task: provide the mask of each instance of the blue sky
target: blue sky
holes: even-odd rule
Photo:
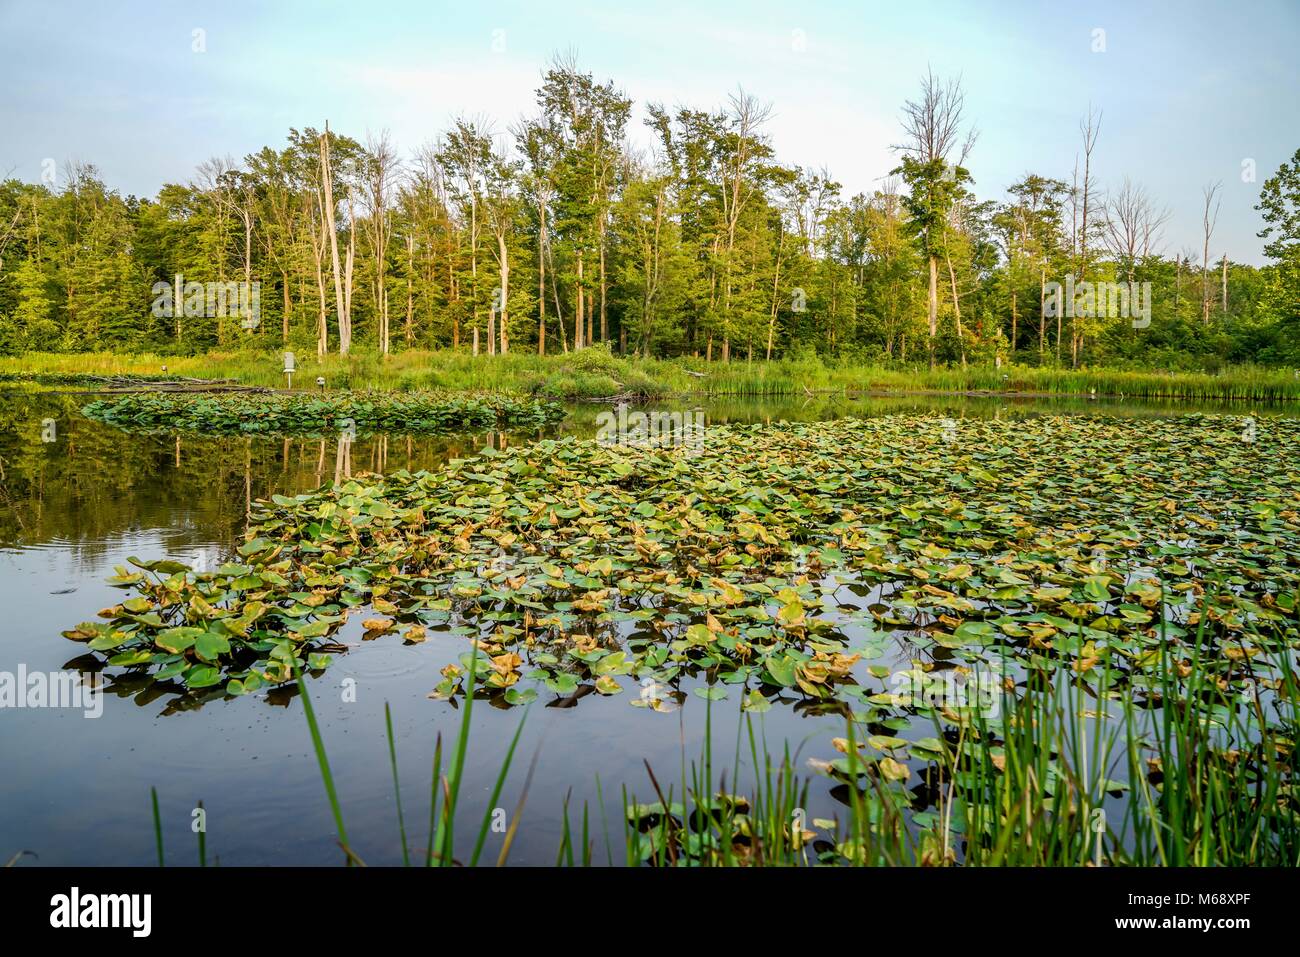
[[[926,69],[963,76],[969,115],[981,132],[970,163],[980,197],[1001,199],[1006,186],[1028,170],[1069,180],[1079,142],[1078,123],[1090,104],[1104,115],[1094,164],[1102,187],[1117,187],[1125,175],[1143,183],[1174,215],[1164,234],[1166,251],[1200,247],[1201,187],[1222,180],[1224,200],[1213,247],[1240,261],[1262,262],[1255,203],[1262,181],[1300,147],[1300,3],[1092,3],[803,2],[461,3],[372,0],[368,3],[74,3],[0,0],[0,174],[36,181],[46,158],[95,162],[109,184],[128,194],[153,195],[164,181],[187,181],[198,163],[216,154],[240,157],[267,144],[281,145],[288,128],[324,124],[357,137],[385,128],[407,153],[434,137],[458,114],[490,116],[502,131],[533,107],[538,74],[556,51],[572,50],[599,79],[613,78],[637,103],[631,138],[649,142],[640,125],[645,102],[718,107],[738,85],[774,106],[768,131],[783,162],[827,168],[849,193],[872,189],[894,164],[900,107]],[[1242,163],[1255,161],[1255,182],[1243,182]],[[194,30],[201,30],[206,51],[195,52]]]

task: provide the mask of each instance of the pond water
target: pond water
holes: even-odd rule
[[[8,614],[0,633],[0,672],[49,672],[100,667],[59,633],[125,597],[104,580],[132,556],[221,564],[241,541],[252,501],[304,492],[348,474],[431,468],[451,458],[528,443],[541,433],[360,437],[346,449],[334,438],[230,438],[127,434],[78,415],[88,395],[39,388],[0,391],[0,601]],[[228,865],[337,864],[341,858],[302,707],[291,686],[238,698],[193,699],[141,681],[119,680],[109,684],[98,718],[70,708],[0,709],[0,863],[27,850],[40,865],[152,864],[156,858],[149,788],[156,788],[169,864],[197,862],[192,816],[200,801],[206,812],[208,856]],[[530,711],[500,804],[510,816],[534,753],[536,764],[511,862],[554,863],[566,800],[576,825],[587,802],[598,861],[604,861],[606,828],[620,859],[622,787],[641,801],[654,800],[647,762],[662,781],[680,782],[683,763],[699,758],[707,720],[712,720],[715,764],[748,770],[748,745],[737,747],[741,718],[735,698],[712,705],[690,695],[670,714],[628,706],[632,695],[541,695]],[[424,847],[434,739],[455,740],[463,704],[429,698],[443,667],[465,650],[464,638],[436,634],[422,644],[408,646],[395,637],[364,642],[359,620],[337,636],[350,649],[309,685],[354,851],[369,864],[399,863],[401,851],[385,727],[385,704],[391,707],[406,824],[414,846]],[[1031,413],[1168,417],[1195,411],[1258,417],[1298,414],[1296,408],[958,397],[813,397],[770,400],[712,399],[698,404],[709,423],[795,421],[914,411],[977,419]],[[475,703],[457,846],[471,844],[496,776],[523,711]],[[771,751],[826,758],[830,738],[844,735],[844,719],[832,709],[777,705],[758,719]],[[828,779],[816,779],[808,797],[808,818],[835,816],[841,797]],[[602,406],[582,405],[546,434],[593,435]],[[490,832],[484,857],[494,859],[503,836]]]

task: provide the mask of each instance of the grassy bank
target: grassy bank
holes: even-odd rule
[[[450,351],[398,353],[383,359],[367,351],[344,358],[332,355],[319,363],[313,355],[299,354],[294,386],[313,389],[321,376],[328,388],[398,390],[513,391],[559,398],[602,398],[622,395],[649,398],[684,393],[723,395],[783,395],[822,391],[1038,393],[1048,395],[1090,395],[1144,398],[1231,399],[1258,401],[1300,401],[1300,377],[1295,370],[1240,366],[1218,373],[1054,368],[1017,365],[929,369],[923,366],[856,364],[809,359],[720,363],[696,359],[648,360],[615,356],[598,347],[578,353],[542,356],[520,353],[490,357]],[[235,379],[245,384],[278,387],[286,385],[281,354],[243,351],[184,357],[103,353],[71,354],[38,353],[0,359],[0,375],[129,375]]]

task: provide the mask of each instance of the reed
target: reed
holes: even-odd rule
[[[328,389],[511,391],[562,399],[632,398],[651,399],[678,394],[755,396],[803,395],[808,392],[870,392],[1021,393],[1153,399],[1226,400],[1269,402],[1300,401],[1300,374],[1297,370],[1249,365],[1228,366],[1216,372],[1097,367],[1077,369],[1019,364],[929,368],[915,364],[838,360],[813,357],[760,361],[707,362],[697,358],[647,359],[614,355],[600,345],[576,353],[541,356],[524,353],[490,356],[447,350],[414,350],[383,357],[362,351],[346,357],[298,355],[293,385],[298,390],[315,390],[318,376]],[[126,375],[233,379],[248,385],[282,388],[287,384],[281,353],[244,351],[188,356],[128,355],[108,353],[34,353],[19,357],[0,357],[0,377]]]

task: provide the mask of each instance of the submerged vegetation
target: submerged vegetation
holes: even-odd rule
[[[331,392],[315,394],[309,393],[158,394],[138,393],[91,402],[82,410],[86,417],[130,430],[225,434],[255,433],[280,434],[345,430],[370,432],[387,430],[410,434],[473,429],[538,427],[564,418],[564,409],[555,403],[504,394],[469,395],[438,393],[365,393]]]
[[[456,642],[433,697],[464,699],[471,692],[508,708],[546,696],[618,695],[640,686],[630,703],[656,712],[698,699],[757,715],[777,705],[843,715],[847,733],[820,768],[848,787],[858,831],[821,850],[853,860],[896,862],[905,841],[919,840],[919,859],[945,861],[954,852],[953,829],[979,841],[971,862],[1083,862],[1099,834],[1114,834],[1110,849],[1187,864],[1295,857],[1293,660],[1300,635],[1300,442],[1294,420],[1199,416],[1149,420],[1037,417],[968,421],[893,415],[884,419],[709,428],[702,448],[642,449],[564,438],[457,460],[434,472],[365,477],[255,505],[247,540],[232,563],[207,572],[172,561],[137,561],[113,580],[134,595],[66,634],[135,676],[149,674],[167,690],[201,697],[245,694],[328,666],[350,617],[362,617],[363,639]],[[731,854],[716,843],[679,844],[690,828],[668,802],[641,817],[659,838],[647,855]],[[1089,815],[1118,794],[1128,803],[1100,832]],[[739,804],[708,810],[736,822]]]

